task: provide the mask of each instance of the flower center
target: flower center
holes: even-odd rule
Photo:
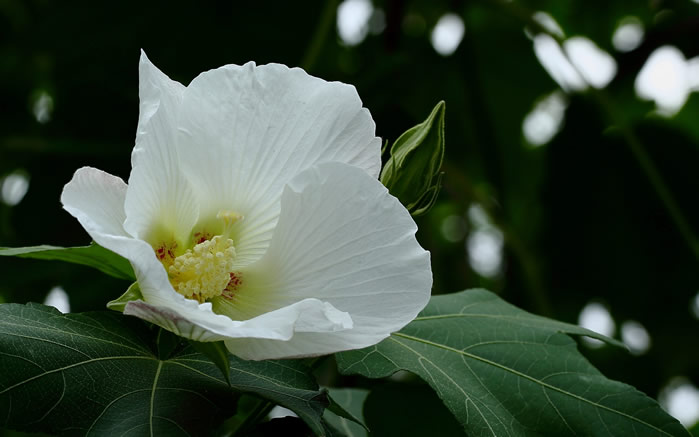
[[[201,242],[174,259],[168,269],[171,283],[176,291],[186,297],[203,302],[207,299],[221,295],[231,280],[231,273],[234,267],[234,262],[236,254],[233,241],[225,236],[216,236],[209,240]]]
[[[176,291],[187,298],[194,299],[202,303],[212,298],[223,295],[226,299],[232,299],[235,292],[241,283],[239,273],[235,272],[236,251],[232,237],[236,223],[244,219],[242,215],[230,210],[222,210],[216,215],[216,219],[221,222],[223,226],[212,232],[217,226],[211,223],[200,225],[198,231],[193,233],[191,243],[194,245],[183,253],[178,248],[177,242],[171,239],[162,239],[159,244],[154,246],[155,254],[167,271],[171,284]],[[212,233],[221,233],[212,237]]]

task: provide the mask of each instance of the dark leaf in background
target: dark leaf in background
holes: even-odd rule
[[[46,245],[29,247],[11,248],[0,248],[0,256],[13,256],[23,258],[29,258],[45,260],[56,260],[83,265],[95,268],[109,275],[120,279],[135,280],[135,276],[132,268],[128,260],[94,243],[89,246],[81,247],[59,247]]]
[[[437,100],[447,101],[444,187],[432,212],[418,219],[420,243],[431,252],[436,290],[449,291],[484,286],[524,309],[574,323],[589,301],[606,303],[619,331],[627,320],[639,321],[648,331],[651,347],[641,356],[611,347],[581,350],[606,376],[629,383],[654,398],[677,375],[699,386],[699,348],[694,347],[699,321],[692,310],[697,297],[697,264],[635,159],[597,103],[587,94],[569,94],[560,132],[547,144],[534,148],[523,139],[523,120],[539,99],[559,89],[534,55],[533,42],[524,32],[526,22],[536,10],[551,14],[568,37],[585,36],[613,56],[619,69],[604,91],[620,117],[632,126],[668,184],[695,233],[699,233],[697,154],[699,148],[697,92],[692,92],[685,107],[672,119],[650,114],[656,104],[637,98],[633,83],[652,51],[667,44],[678,47],[687,60],[699,55],[699,4],[684,0],[591,3],[580,0],[456,1],[371,1],[375,10],[366,40],[352,47],[341,42],[332,9],[329,24],[317,2],[206,2],[193,9],[190,2],[60,2],[8,0],[0,8],[0,100],[5,110],[0,120],[0,178],[17,171],[29,177],[29,190],[17,206],[0,203],[0,246],[31,246],[49,243],[61,246],[88,245],[89,237],[59,203],[61,189],[77,168],[88,164],[127,179],[138,116],[138,59],[141,48],[174,79],[187,83],[201,71],[230,63],[281,62],[291,66],[311,66],[310,73],[328,80],[340,80],[355,86],[376,123],[377,135],[392,143],[409,127],[421,122]],[[49,289],[59,284],[68,292],[72,311],[103,309],[106,301],[117,298],[131,284],[80,265],[0,257],[0,300],[8,302],[43,301]],[[501,272],[489,278],[473,270],[467,243],[476,231],[466,214],[475,204],[488,207],[504,237]],[[451,56],[438,55],[430,43],[431,33],[441,16],[450,12],[463,19],[466,31],[456,51]],[[621,20],[635,16],[644,29],[642,45],[628,53],[614,50],[611,37]],[[34,106],[43,92],[53,101],[49,121],[38,122]],[[444,225],[455,218],[465,221],[461,236],[452,241],[444,237]],[[307,64],[311,46],[319,49]]]

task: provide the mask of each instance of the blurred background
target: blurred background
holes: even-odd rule
[[[138,113],[138,62],[141,47],[169,77],[187,84],[200,72],[226,64],[278,62],[303,68],[321,78],[354,84],[377,124],[377,134],[391,143],[405,130],[423,120],[440,99],[446,102],[446,146],[444,186],[434,210],[418,219],[420,243],[432,252],[436,294],[483,286],[528,311],[581,325],[625,341],[630,352],[581,339],[581,351],[608,377],[629,383],[656,399],[698,436],[699,412],[699,199],[699,0],[657,0],[604,2],[541,0],[351,0],[320,2],[224,1],[114,2],[27,0],[1,0],[0,15],[0,246],[57,245],[72,246],[89,244],[89,237],[59,203],[60,191],[76,169],[89,164],[128,180]],[[120,295],[129,284],[89,269],[68,264],[1,258],[0,302],[46,302],[71,311],[102,310],[106,302]]]

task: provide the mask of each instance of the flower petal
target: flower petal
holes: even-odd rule
[[[176,304],[170,302],[166,305],[155,305],[138,300],[130,302],[125,306],[124,314],[136,316],[165,328],[178,335],[198,341],[216,341],[242,337],[287,341],[299,331],[330,332],[340,331],[352,328],[352,320],[348,314],[337,310],[331,305],[315,299],[305,299],[294,304],[246,321],[234,321],[227,317],[213,313],[210,304],[201,304],[194,308],[197,304],[193,301]],[[255,358],[244,353],[240,357],[247,358]]]
[[[298,333],[288,341],[241,339],[227,342],[228,347],[237,355],[259,359],[322,354],[363,347],[374,344],[410,322],[426,304],[429,299],[432,281],[429,253],[420,247],[415,238],[416,225],[404,207],[378,182],[359,169],[345,164],[325,163],[298,175],[285,190],[281,202],[281,215],[268,250],[260,260],[241,271],[242,285],[231,300],[217,299],[214,304],[217,312],[242,319],[311,297],[320,299],[351,315],[354,329],[320,334],[310,332]]]
[[[97,243],[129,260],[134,268],[142,293],[154,302],[170,301],[171,295],[179,295],[173,290],[163,266],[157,259],[151,246],[145,242],[132,238],[124,229],[122,225],[125,218],[124,203],[128,186],[119,178],[94,168],[84,167],[76,171],[72,180],[64,187],[61,199],[65,209],[78,220],[88,233]]]
[[[279,213],[279,200],[283,187],[293,176],[318,163],[334,161],[357,166],[376,178],[380,168],[380,139],[375,136],[375,125],[367,109],[362,108],[362,103],[354,87],[336,82],[327,82],[309,75],[302,70],[277,64],[259,66],[249,63],[242,66],[227,66],[201,74],[188,87],[183,96],[183,108],[179,125],[183,138],[179,140],[181,156],[197,192],[207,209],[201,212],[202,219],[213,216],[220,210],[232,210],[244,216],[237,233],[236,248],[240,258],[251,261],[259,258],[267,247]]]
[[[180,113],[184,86],[170,79],[153,65],[142,51],[139,72],[139,81],[140,113],[135,147],[132,154],[132,168],[125,205],[127,216],[124,226],[134,237],[144,240],[152,240],[154,231],[171,236],[177,241],[183,242],[187,240],[193,226],[198,219],[199,206],[185,175],[181,170],[180,159],[177,153],[177,128],[176,121]],[[157,242],[149,241],[152,245]]]
[[[92,167],[83,167],[76,171],[71,181],[64,187],[61,197],[62,206],[72,215],[78,219],[81,224],[94,239],[93,233],[97,233],[124,236],[128,236],[123,226],[126,216],[124,210],[124,201],[126,194],[127,186],[122,179]]]

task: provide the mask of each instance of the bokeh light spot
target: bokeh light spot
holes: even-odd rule
[[[385,12],[379,8],[375,8],[370,18],[368,24],[369,28],[369,32],[373,35],[377,35],[381,33],[385,30],[386,26],[386,19]]]
[[[685,427],[690,428],[699,421],[699,390],[688,380],[684,377],[675,377],[662,389],[659,397],[659,401],[662,407],[671,415],[680,421]]]
[[[577,70],[583,77],[586,83],[596,88],[600,89],[606,87],[616,74],[617,70],[617,64],[613,57],[603,50],[599,48],[596,44],[586,37],[574,37],[564,41],[564,48],[570,60]]]
[[[640,71],[635,81],[635,89],[638,96],[644,99],[655,101],[659,113],[666,116],[672,116],[680,110],[688,98],[690,91],[690,84],[688,76],[688,65],[682,52],[674,46],[662,46],[652,53]]]
[[[550,34],[540,33],[533,35],[527,33],[533,40],[533,47],[536,56],[542,66],[565,92],[584,91],[589,85],[601,89],[608,85],[616,74],[617,68],[616,62],[613,57],[599,47],[588,38],[579,36],[567,39],[561,45]],[[533,19],[552,34],[561,38],[565,35],[558,24],[550,15],[543,12],[538,12],[533,15]]]
[[[28,190],[29,186],[29,178],[22,172],[16,171],[6,176],[2,181],[2,185],[0,189],[1,198],[4,203],[10,206],[14,206],[21,202]]]
[[[565,111],[567,107],[567,100],[565,94],[559,91],[556,91],[538,101],[531,111],[525,117],[522,125],[522,129],[525,140],[531,145],[536,146],[540,146],[547,143],[559,132],[563,122]]]
[[[461,42],[465,32],[465,28],[463,20],[457,15],[453,13],[447,13],[440,18],[434,28],[431,35],[431,42],[435,50],[440,54],[444,56],[449,56],[455,51]]]
[[[473,204],[469,209],[467,214],[473,228],[466,241],[466,247],[470,266],[475,272],[484,277],[489,278],[493,278],[500,274],[502,270],[503,259],[504,237],[501,231],[491,223],[486,212],[481,205]]]
[[[354,46],[360,44],[367,36],[369,29],[369,22],[373,12],[373,4],[368,0],[345,0],[338,6],[337,15],[337,25],[338,33],[343,43],[349,46]]]
[[[612,36],[612,43],[615,49],[621,52],[628,52],[634,50],[642,43],[644,36],[644,26],[639,18],[632,16],[627,16],[620,21]]]
[[[45,305],[54,307],[63,313],[70,313],[70,305],[68,296],[66,292],[63,288],[59,286],[55,286],[50,290],[45,299],[44,302]]]
[[[633,320],[630,320],[623,322],[620,328],[622,340],[624,343],[634,355],[641,355],[646,353],[650,349],[651,343],[651,339],[649,333],[641,323]]]
[[[50,121],[52,114],[54,105],[53,98],[49,94],[44,91],[40,91],[35,99],[33,104],[32,111],[35,118],[38,123],[44,124]]]
[[[533,14],[532,19],[542,26],[545,29],[549,32],[560,37],[564,37],[564,32],[560,26],[552,16],[546,12],[538,11]],[[527,35],[531,38],[531,35]]]
[[[603,335],[610,337],[614,334],[616,326],[609,310],[603,305],[597,302],[589,302],[581,311],[578,318],[578,324],[585,328]],[[599,340],[587,337],[581,337],[584,344],[594,348],[602,347],[605,343]]]
[[[275,405],[269,412],[267,417],[271,420],[272,419],[287,417],[298,417],[298,415],[289,409],[278,405]]]

